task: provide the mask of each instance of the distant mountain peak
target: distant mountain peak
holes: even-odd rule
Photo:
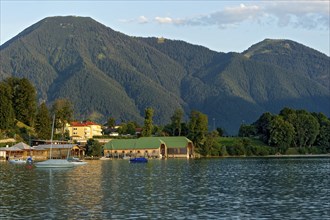
[[[311,51],[318,52],[316,53],[322,54],[322,53],[312,48],[306,46],[302,44],[291,40],[285,39],[271,39],[267,38],[262,41],[255,44],[250,47],[242,53],[245,57],[249,58],[256,55],[262,54],[266,54],[270,53],[286,55],[292,52],[295,54],[300,54],[298,53],[304,52],[308,53]]]
[[[266,39],[253,45],[245,51],[243,53],[244,56],[248,58],[249,58],[254,55],[258,54],[277,53],[278,53],[279,49],[284,50],[280,52],[287,50],[289,51],[292,50],[292,44],[296,43],[294,42],[289,40],[281,39]]]

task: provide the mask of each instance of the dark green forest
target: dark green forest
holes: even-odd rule
[[[104,124],[110,116],[124,122],[132,121],[143,124],[145,109],[151,107],[154,111],[153,121],[157,124],[168,124],[175,109],[182,109],[185,121],[189,118],[191,111],[196,110],[208,115],[209,125],[223,128],[226,134],[237,135],[241,122],[252,123],[264,112],[276,114],[285,107],[296,109],[304,109],[310,112],[322,112],[329,117],[330,113],[329,98],[330,100],[329,83],[330,58],[324,54],[291,40],[277,40],[267,39],[252,46],[242,53],[225,53],[213,51],[201,46],[193,45],[183,41],[166,39],[131,37],[105,26],[90,18],[70,16],[66,17],[48,17],[27,28],[15,37],[0,46],[0,81],[10,77],[27,78],[35,88],[38,104],[43,103],[50,107],[58,99],[69,99],[74,111],[72,117],[80,120],[89,119]]]
[[[67,138],[64,128],[67,123],[73,120],[73,110],[72,103],[66,99],[58,99],[53,102],[51,106],[47,106],[44,101],[38,105],[36,94],[36,90],[29,80],[22,78],[10,77],[1,82],[0,83],[0,139],[14,138],[18,141],[24,141],[28,144],[33,139],[50,139],[51,135],[51,130],[52,116],[56,115],[54,127],[59,131],[56,138],[61,139]]]

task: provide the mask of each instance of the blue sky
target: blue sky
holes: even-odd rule
[[[266,38],[279,39],[288,39],[296,41],[326,54],[330,55],[329,12],[330,5],[328,0],[322,1],[311,0],[307,1],[278,1],[274,0],[258,1],[196,1],[168,1],[164,0],[160,1],[112,1],[108,0],[96,1],[45,0],[30,1],[0,0],[1,18],[1,33],[0,44],[4,43],[31,25],[46,17],[71,15],[91,17],[97,21],[115,30],[131,36],[156,37],[163,37],[178,40],[182,40],[194,44],[201,45],[220,52],[242,52],[250,46]]]

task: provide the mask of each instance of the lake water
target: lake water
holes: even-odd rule
[[[97,161],[89,161],[89,165],[66,169],[41,169],[32,167],[13,165],[6,162],[0,162],[0,219],[319,219],[330,219],[330,158],[244,158],[240,159],[211,159],[189,160],[178,159],[158,160],[151,160],[146,164],[131,164],[125,160]]]

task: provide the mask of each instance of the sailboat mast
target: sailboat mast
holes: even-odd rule
[[[55,121],[55,113],[53,116],[52,129],[51,136],[51,140],[50,155],[50,159],[52,159],[52,152],[53,138],[54,127]]]

